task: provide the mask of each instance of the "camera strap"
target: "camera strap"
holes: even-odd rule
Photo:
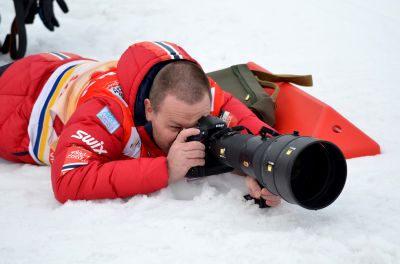
[[[263,209],[264,208],[268,208],[271,207],[266,204],[266,200],[261,197],[260,198],[260,199],[253,198],[250,194],[248,194],[243,196],[246,201],[253,200],[254,200],[255,205],[256,204],[258,204],[259,208]]]

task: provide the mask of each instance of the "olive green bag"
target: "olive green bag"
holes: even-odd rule
[[[228,68],[208,73],[206,74],[209,76],[224,90],[230,93],[253,111],[259,118],[272,127],[275,125],[275,114],[276,100],[280,90],[279,86],[274,82],[289,82],[304,86],[312,86],[312,75],[294,75],[282,74],[278,75],[249,69],[246,64],[240,64],[238,65],[234,65]],[[263,88],[271,88],[275,91],[270,95]]]

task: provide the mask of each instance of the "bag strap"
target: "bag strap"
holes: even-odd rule
[[[303,86],[312,86],[313,84],[312,75],[301,75],[281,74],[275,74],[254,70],[252,70],[253,74],[258,77],[259,81],[276,82],[288,82]]]
[[[269,87],[274,89],[274,92],[270,95],[274,102],[275,102],[280,90],[280,87],[276,84],[273,82],[288,82],[303,86],[312,86],[313,84],[312,76],[310,75],[302,75],[280,74],[274,74],[255,70],[251,70],[252,74],[253,73],[257,80],[261,85],[265,87]]]
[[[280,91],[280,87],[276,84],[272,82],[263,80],[260,80],[258,76],[255,75],[256,80],[260,83],[261,86],[266,87],[273,88],[274,91],[273,92],[271,95],[272,100],[275,102],[276,102],[276,99]]]

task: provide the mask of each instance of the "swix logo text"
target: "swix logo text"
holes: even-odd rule
[[[104,150],[103,147],[104,142],[102,141],[99,142],[99,141],[86,132],[81,130],[78,130],[75,134],[70,137],[74,138],[79,139],[83,142],[89,146],[97,153],[101,155],[103,153],[108,153],[107,150]]]

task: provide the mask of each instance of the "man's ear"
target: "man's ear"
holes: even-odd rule
[[[148,99],[145,99],[144,102],[145,109],[145,113],[147,121],[152,121],[152,120],[154,113],[151,103],[152,102]]]

